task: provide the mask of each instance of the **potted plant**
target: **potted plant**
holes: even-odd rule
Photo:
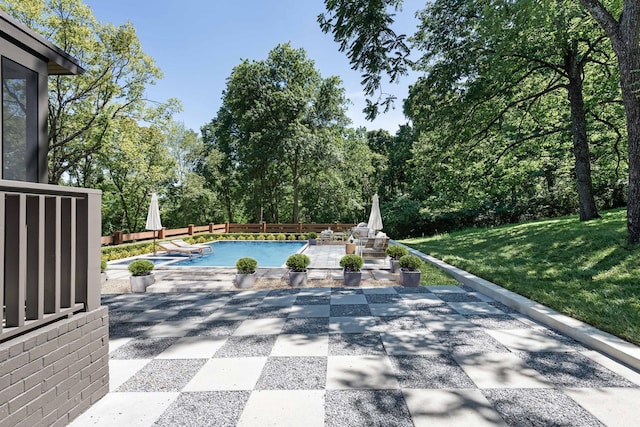
[[[136,293],[146,292],[147,287],[151,285],[155,282],[154,274],[150,272],[154,269],[154,265],[152,261],[144,259],[139,259],[129,263],[128,269],[131,274],[130,280],[131,292]]]
[[[361,281],[361,269],[364,263],[364,260],[361,256],[353,254],[347,254],[342,257],[340,261],[340,265],[343,269],[344,285],[347,286],[359,286]]]
[[[404,255],[399,259],[400,275],[400,285],[407,287],[416,287],[420,285],[420,281],[421,273],[420,268],[423,263],[419,257],[415,255]]]
[[[309,242],[309,245],[316,245],[317,243],[317,233],[315,232],[310,232],[306,234]]]
[[[391,272],[394,273],[398,271],[398,267],[399,259],[403,256],[407,255],[408,251],[405,247],[397,245],[390,245],[386,250],[386,254],[390,257],[391,263]]]
[[[285,263],[290,270],[289,277],[289,282],[290,286],[306,286],[307,280],[307,268],[310,263],[310,259],[307,255],[301,254],[294,254],[289,256]]]
[[[255,259],[248,257],[244,257],[237,260],[236,265],[237,272],[235,285],[239,288],[245,289],[246,288],[251,288],[254,284],[256,280],[256,271],[258,263]]]

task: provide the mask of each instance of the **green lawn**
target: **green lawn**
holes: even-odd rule
[[[499,285],[636,344],[640,344],[640,248],[629,246],[626,242],[626,210],[616,210],[601,213],[602,219],[582,223],[574,216],[485,229],[475,229],[427,238],[404,239],[405,244]]]

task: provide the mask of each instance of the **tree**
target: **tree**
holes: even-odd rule
[[[282,207],[291,208],[291,221],[299,222],[301,192],[305,180],[311,179],[318,170],[318,158],[322,157],[331,141],[332,129],[346,126],[344,90],[340,86],[340,81],[337,77],[322,78],[302,49],[293,49],[288,43],[272,49],[265,61],[244,61],[233,69],[223,96],[223,104],[214,120],[204,129],[206,142],[227,157],[219,164],[228,174],[233,168],[238,179],[244,186],[244,193],[253,196],[246,199],[246,206],[257,220],[280,221]]]
[[[607,8],[600,0],[580,0],[581,4],[587,9],[604,30],[608,36],[618,59],[623,102],[625,108],[628,139],[628,156],[629,166],[627,212],[628,241],[632,244],[640,244],[640,98],[638,94],[640,90],[640,29],[640,5],[637,0],[623,0],[621,10],[613,6]]]
[[[102,147],[115,121],[123,117],[142,119],[142,111],[147,103],[143,96],[145,87],[161,77],[161,71],[143,51],[134,29],[130,22],[118,27],[108,24],[104,25],[95,20],[89,7],[80,0],[0,0],[0,7],[8,13],[45,37],[79,60],[87,72],[79,76],[52,76],[49,81],[48,140],[49,164],[49,183],[59,183],[64,175],[82,163],[91,163]]]

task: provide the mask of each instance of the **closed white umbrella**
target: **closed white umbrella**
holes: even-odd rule
[[[156,231],[162,229],[158,202],[158,198],[156,193],[152,193],[152,195],[147,217],[146,224],[146,230],[154,230],[153,239],[153,246],[154,256],[156,253],[155,243],[156,237]]]
[[[369,230],[375,234],[377,231],[382,230],[383,226],[379,205],[379,198],[377,194],[374,194],[370,216],[368,222],[368,226]]]

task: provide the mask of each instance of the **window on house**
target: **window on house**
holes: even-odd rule
[[[37,110],[38,98],[37,93],[38,77],[37,73],[6,58],[2,58],[2,179],[37,182],[38,176],[38,123]]]

